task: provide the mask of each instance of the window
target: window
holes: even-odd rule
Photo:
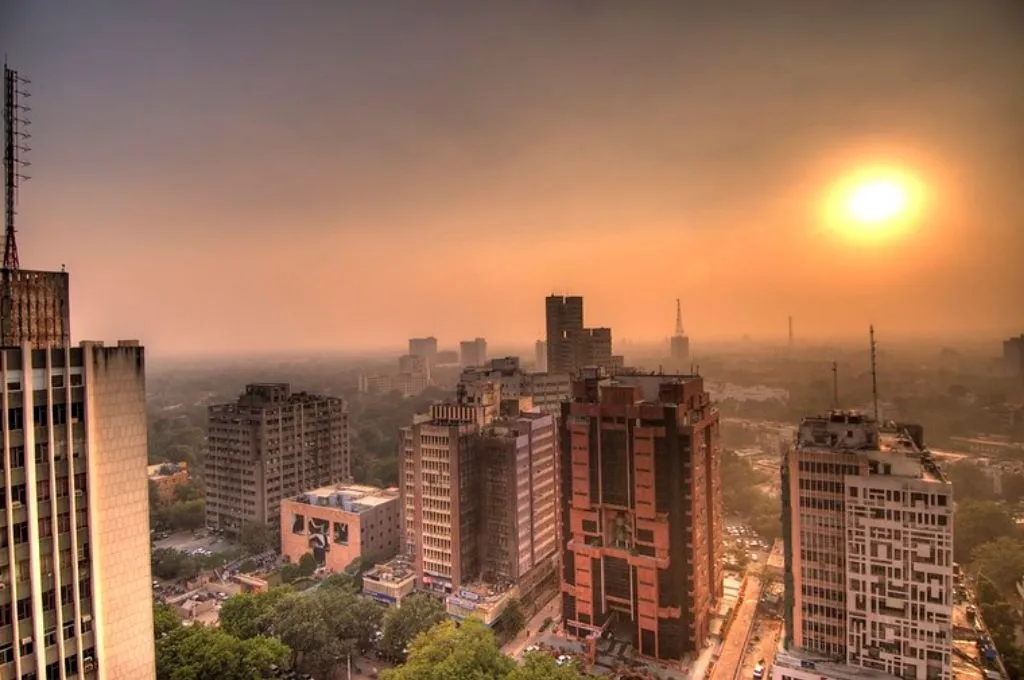
[[[11,470],[24,467],[25,460],[24,451],[24,447],[20,446],[13,446],[10,448]]]
[[[12,644],[9,643],[4,645],[0,645],[0,665],[12,663],[14,659],[14,652]]]
[[[59,389],[63,388],[65,383],[63,374],[59,374],[51,376],[51,387],[54,389]]]
[[[45,404],[42,404],[33,406],[33,424],[38,427],[43,427],[47,425],[49,421],[48,415],[48,410],[49,410]]]
[[[17,601],[17,612],[19,621],[24,620],[30,617],[32,613],[32,607],[31,598],[23,598]]]
[[[26,656],[32,654],[34,650],[34,640],[31,638],[27,638],[22,641],[20,645],[20,652],[21,656]]]

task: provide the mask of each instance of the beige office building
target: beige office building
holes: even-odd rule
[[[211,406],[209,412],[208,450],[204,463],[206,491],[206,521],[209,528],[238,532],[247,521],[278,528],[282,499],[295,496],[303,491],[350,481],[349,426],[347,403],[338,398],[291,392],[288,384],[250,384],[236,402]]]
[[[0,350],[3,406],[2,497],[0,505],[0,678],[85,678],[139,680],[155,677],[150,571],[144,352],[135,342],[121,342],[114,348],[86,342],[77,347],[34,349],[29,345]]]
[[[953,491],[923,444],[923,432],[916,426],[881,425],[859,412],[836,411],[821,417],[805,418],[799,426],[795,448],[785,454],[783,466],[783,524],[786,566],[786,643],[792,663],[777,663],[772,676],[777,679],[803,677],[792,672],[795,664],[810,672],[820,665],[819,678],[831,677],[823,670],[836,663],[911,680],[948,680],[952,677]]]

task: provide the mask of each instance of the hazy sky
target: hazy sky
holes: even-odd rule
[[[13,65],[32,80],[33,177],[21,193],[19,247],[25,268],[69,267],[76,338],[138,337],[158,353],[397,346],[409,335],[435,334],[445,346],[481,334],[495,343],[532,340],[543,332],[543,296],[552,292],[584,294],[588,325],[612,325],[616,337],[657,339],[672,332],[675,298],[681,297],[687,331],[695,338],[782,336],[790,313],[801,336],[859,335],[870,321],[890,335],[1024,331],[1024,6],[1014,0],[634,2],[587,0],[486,1],[138,0],[74,2],[0,0],[0,44]],[[882,242],[855,241],[821,225],[820,202],[835,180],[877,164],[900,166],[929,189],[917,230]]]

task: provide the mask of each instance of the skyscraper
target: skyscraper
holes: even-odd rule
[[[785,634],[788,653],[777,658],[772,677],[814,680],[830,677],[829,663],[862,667],[911,680],[952,678],[953,506],[952,489],[924,446],[921,428],[891,424],[884,427],[858,411],[835,411],[825,416],[805,418],[799,426],[795,448],[785,454],[782,470],[783,516],[786,568]]]
[[[405,552],[412,557],[420,587],[438,594],[456,595],[475,581],[517,586],[521,597],[528,598],[546,579],[555,585],[557,557],[555,467],[556,463],[555,416],[529,408],[529,399],[502,399],[500,382],[489,380],[461,382],[455,401],[433,405],[430,415],[421,416],[402,432],[400,469],[403,477]]]
[[[583,298],[579,296],[553,296],[546,297],[545,307],[546,321],[547,372],[558,374],[576,374],[585,367],[594,366],[608,368],[612,367],[612,333],[610,328],[584,328]]]
[[[70,346],[69,280],[66,272],[24,271],[19,266],[14,227],[14,197],[17,175],[17,74],[5,67],[5,144],[6,224],[3,267],[0,276],[0,391],[5,415],[0,421],[3,442],[0,454],[0,547],[0,678],[102,678],[112,680],[147,680],[155,677],[147,474],[147,429],[144,350],[134,341],[122,341],[114,348],[91,342]]]
[[[236,402],[210,406],[209,411],[208,450],[204,462],[206,493],[206,526],[238,533],[247,521],[275,527],[279,525],[281,500],[307,490],[350,481],[349,426],[347,405],[343,399],[302,393],[292,393],[288,384],[250,384]]]
[[[574,385],[573,399],[564,403],[560,426],[560,518],[562,561],[563,623],[568,634],[589,638],[612,629],[627,639],[641,655],[661,659],[678,659],[704,646],[713,609],[722,592],[721,498],[718,439],[719,417],[699,376],[623,375],[608,379],[589,369]]]

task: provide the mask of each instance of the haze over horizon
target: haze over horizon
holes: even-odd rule
[[[611,326],[615,337],[651,342],[671,334],[678,296],[687,332],[695,339],[784,338],[789,314],[803,339],[860,337],[871,322],[888,336],[997,336],[1024,331],[1024,125],[1024,8],[1013,0],[879,3],[731,2],[727,7],[667,2],[454,2],[294,3],[248,0],[113,3],[102,0],[86,4],[34,2],[3,6],[0,39],[12,67],[31,80],[32,167],[19,199],[19,248],[24,269],[69,268],[75,339],[138,337],[156,354],[199,354],[224,347],[240,353],[397,347],[409,336],[436,335],[445,347],[479,335],[500,346],[530,343],[544,334],[543,298],[552,292],[585,296],[587,326]],[[853,238],[825,223],[822,206],[832,185],[876,165],[899,168],[925,187],[913,227],[878,239]]]

